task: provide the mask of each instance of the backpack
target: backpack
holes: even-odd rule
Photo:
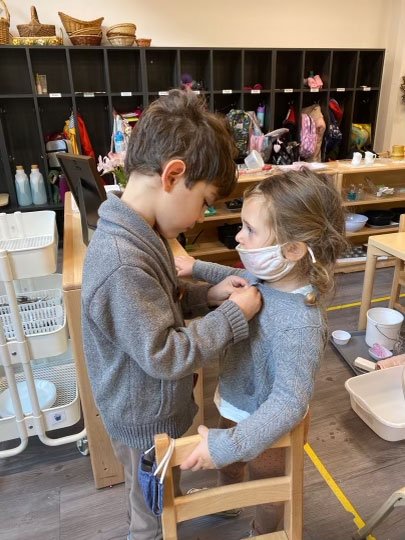
[[[340,145],[343,136],[338,124],[338,123],[332,110],[329,110],[329,125],[328,125],[325,137],[325,152],[328,153],[332,151],[336,146]]]
[[[309,159],[313,157],[315,153],[317,142],[317,137],[315,121],[311,117],[309,114],[303,113],[301,115],[301,135],[300,156],[304,159]]]
[[[233,136],[238,152],[238,158],[243,158],[247,156],[249,152],[250,131],[251,131],[252,120],[249,114],[243,110],[231,109],[226,116],[230,125]]]

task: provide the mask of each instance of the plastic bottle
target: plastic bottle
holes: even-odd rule
[[[30,182],[32,197],[32,201],[34,205],[43,205],[47,203],[47,198],[45,186],[43,177],[39,169],[38,165],[34,164],[32,166],[31,164]]]
[[[265,114],[265,105],[261,103],[260,103],[257,109],[256,114],[259,124],[260,128],[264,126]]]
[[[118,153],[123,152],[125,149],[125,142],[124,135],[122,131],[122,124],[118,119],[116,127],[117,129],[114,136],[114,144],[115,152]]]
[[[15,184],[18,202],[19,206],[27,206],[32,204],[32,198],[30,185],[27,174],[25,172],[22,165],[18,165],[16,168],[15,180]]]

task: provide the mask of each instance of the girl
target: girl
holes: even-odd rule
[[[233,274],[245,277],[251,284],[255,283],[263,297],[263,306],[259,315],[250,322],[250,339],[228,347],[220,361],[220,377],[214,400],[221,415],[219,429],[198,428],[203,440],[182,465],[182,469],[218,468],[220,483],[225,484],[242,481],[247,460],[251,479],[283,475],[284,449],[267,449],[277,440],[292,429],[306,414],[313,391],[316,371],[322,358],[327,339],[327,325],[321,300],[334,288],[334,264],[346,243],[344,237],[344,213],[339,195],[327,177],[306,171],[293,171],[274,175],[249,189],[245,194],[242,212],[242,228],[236,237],[238,252],[246,271],[184,257],[175,258],[179,276],[190,276],[214,284]],[[254,534],[263,534],[277,530],[282,524],[282,504],[258,506],[254,522]]]

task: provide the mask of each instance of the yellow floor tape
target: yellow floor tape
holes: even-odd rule
[[[331,306],[327,308],[327,311],[332,311],[351,308],[356,307],[360,307],[361,303],[361,301],[357,301],[359,302],[356,302],[345,304],[335,306]],[[384,296],[386,297],[382,297],[376,298],[371,300],[371,303],[376,303],[390,300],[390,296]],[[405,297],[405,294],[401,294],[400,297]]]
[[[337,484],[322,462],[309,444],[307,442],[303,448],[314,465],[345,510],[353,515],[353,521],[357,528],[360,529],[365,526],[365,523],[360,516],[352,504]],[[377,540],[373,535],[368,535],[366,540]]]

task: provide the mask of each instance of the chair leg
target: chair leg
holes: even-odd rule
[[[365,526],[359,530],[352,536],[353,540],[365,540],[372,531],[385,517],[389,515],[394,508],[398,506],[405,506],[405,486],[403,488],[393,493],[384,503],[373,515]]]
[[[291,433],[291,446],[286,449],[286,475],[291,477],[291,499],[285,503],[284,514],[284,529],[289,539],[302,540],[303,528],[303,479],[304,457],[304,441],[306,430],[306,424],[304,419]]]

